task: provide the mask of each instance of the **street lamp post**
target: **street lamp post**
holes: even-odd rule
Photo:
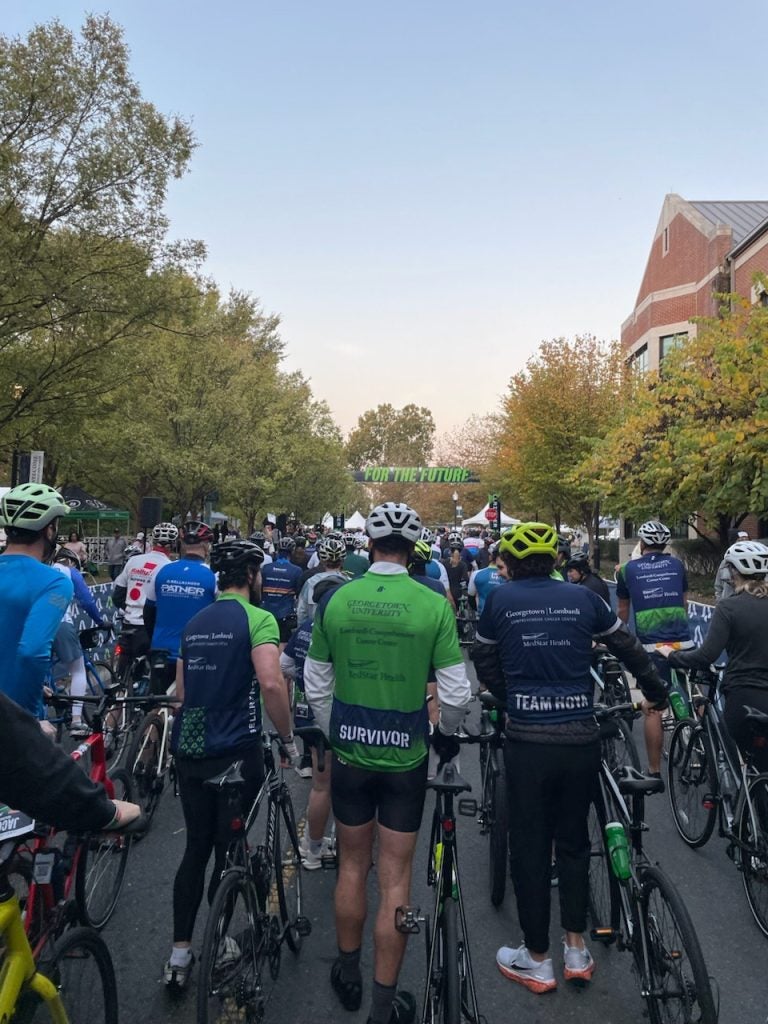
[[[453,521],[454,531],[457,527],[457,507],[459,498],[458,494],[455,489],[452,495],[452,499],[454,507],[453,517]]]

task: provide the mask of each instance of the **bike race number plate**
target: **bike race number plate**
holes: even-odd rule
[[[36,821],[22,812],[14,810],[5,805],[0,804],[0,842],[15,837],[28,833],[34,830]]]

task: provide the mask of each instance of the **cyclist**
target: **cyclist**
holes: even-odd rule
[[[733,596],[735,589],[731,569],[731,567],[724,556],[719,565],[715,576],[714,587],[715,601],[718,602],[727,597]],[[738,541],[749,540],[749,534],[745,531],[741,531],[729,530],[729,547]]]
[[[469,570],[466,562],[462,556],[463,544],[461,540],[454,539],[449,541],[449,557],[442,560],[448,576],[450,593],[455,605],[458,606],[462,596],[467,590],[469,579]]]
[[[699,648],[686,651],[665,647],[658,648],[674,668],[705,667],[716,661],[724,649],[728,656],[720,691],[725,699],[724,718],[728,731],[742,751],[750,750],[759,773],[768,771],[768,748],[752,746],[753,738],[746,718],[747,708],[754,708],[768,715],[768,599],[768,547],[758,542],[745,540],[737,542],[727,549],[724,557],[731,571],[735,594],[717,603],[704,641]]]
[[[40,719],[45,717],[42,701],[43,684],[50,666],[52,646],[57,629],[73,597],[72,581],[45,563],[55,552],[59,519],[70,511],[60,494],[52,488],[41,484],[26,483],[9,490],[0,501],[0,524],[6,531],[7,545],[0,559],[0,617],[3,633],[0,649],[0,690],[22,707]]]
[[[315,573],[307,578],[302,587],[297,604],[297,620],[302,621],[309,619],[313,621],[316,609],[316,603],[313,596],[315,588],[321,580],[331,577],[335,577],[345,581],[349,578],[342,573],[342,564],[345,550],[343,541],[337,537],[329,535],[319,540],[316,553],[320,563],[319,572]]]
[[[55,557],[54,567],[71,581],[73,588],[73,599],[67,609],[56,633],[53,646],[53,654],[65,668],[71,679],[70,694],[76,697],[84,696],[87,689],[87,678],[83,653],[74,619],[80,607],[87,613],[97,627],[106,628],[107,624],[102,618],[97,605],[79,570],[80,562],[77,554],[66,547],[62,547]],[[72,718],[70,728],[70,736],[77,738],[90,735],[90,728],[82,718],[83,703],[72,704]]]
[[[332,752],[326,751],[324,771],[320,772],[315,744],[304,739],[304,752],[298,770],[300,777],[312,778],[312,786],[309,797],[306,816],[307,826],[300,842],[300,851],[304,868],[308,870],[316,870],[322,867],[322,856],[328,845],[324,835],[331,808],[330,787]],[[285,676],[294,681],[294,725],[298,727],[315,726],[315,719],[305,695],[304,668],[306,658],[311,642],[313,622],[307,619],[299,625],[280,657],[280,666]],[[316,590],[316,597],[320,603],[324,596],[343,584],[341,579],[330,577],[320,582]]]
[[[335,898],[336,925],[339,954],[331,970],[331,984],[347,1011],[358,1010],[362,1000],[360,949],[366,911],[366,881],[371,864],[374,835],[378,836],[377,871],[380,899],[374,934],[374,980],[368,1024],[410,1024],[416,1008],[412,995],[395,991],[407,938],[395,929],[395,908],[409,902],[412,861],[426,793],[427,749],[426,685],[433,670],[440,698],[440,721],[432,740],[442,757],[453,757],[459,748],[453,734],[464,717],[471,694],[449,604],[408,577],[407,566],[422,530],[418,514],[405,504],[388,502],[375,508],[365,521],[373,561],[366,575],[336,590],[318,612],[304,674],[307,698],[336,755],[331,781],[332,799],[341,855]]]
[[[426,563],[426,575],[433,579],[440,581],[444,588],[445,593],[450,595],[450,586],[447,572],[445,566],[441,560],[441,548],[436,542],[434,533],[426,527],[422,530],[421,539],[431,545],[432,555],[431,560]],[[452,595],[449,599],[453,602]]]
[[[156,681],[156,689],[166,692],[176,678],[176,664],[179,654],[182,631],[192,616],[215,601],[216,579],[210,568],[205,564],[213,537],[213,530],[202,521],[191,520],[184,523],[181,529],[182,554],[179,560],[165,564],[150,577],[146,585],[143,612],[143,622],[149,638],[148,647],[169,652],[165,678]]]
[[[415,543],[408,567],[409,575],[418,582],[428,587],[442,597],[446,597],[446,592],[442,584],[427,573],[427,569],[432,559],[432,547],[426,540],[420,539]]]
[[[119,638],[122,651],[117,668],[118,674],[122,679],[127,663],[149,650],[149,634],[144,624],[143,611],[149,581],[158,570],[170,562],[171,545],[178,539],[178,529],[173,523],[158,523],[152,530],[152,550],[135,555],[128,559],[113,586],[112,599],[116,608],[124,610],[124,628]]]
[[[496,563],[496,545],[491,545],[488,551],[490,561],[486,567],[475,571],[471,574],[468,585],[468,594],[473,607],[477,607],[478,614],[482,613],[487,597],[492,590],[504,582]]]
[[[588,555],[580,550],[572,553],[569,559],[565,564],[567,579],[572,583],[584,586],[598,594],[606,603],[610,604],[610,593],[606,582],[600,577],[593,573]]]
[[[566,569],[567,564],[571,557],[571,546],[567,536],[558,532],[557,539],[557,555],[553,571],[564,581],[568,580]]]
[[[307,538],[301,534],[294,534],[294,540],[295,546],[290,557],[291,562],[299,568],[303,572],[306,568],[309,558],[307,551]]]
[[[264,557],[262,567],[272,563],[273,559],[267,548],[267,539],[265,533],[260,530],[254,530],[248,539],[259,546],[264,554]]]
[[[193,616],[183,631],[180,657],[177,663],[176,695],[183,701],[174,721],[172,741],[186,830],[186,848],[175,879],[173,896],[174,936],[171,954],[164,968],[165,984],[180,989],[187,985],[192,964],[191,941],[195,920],[203,894],[206,869],[212,850],[216,853],[208,891],[209,904],[213,897],[223,868],[227,843],[216,842],[218,805],[215,792],[204,786],[204,781],[227,769],[234,760],[242,760],[242,773],[247,782],[246,801],[253,801],[264,778],[260,695],[292,761],[298,764],[298,754],[293,737],[287,691],[279,665],[277,624],[271,614],[257,607],[263,550],[248,540],[222,542],[211,550],[211,568],[218,573],[219,596],[216,601]]]
[[[587,820],[599,766],[599,732],[592,708],[593,684],[589,673],[593,638],[605,643],[633,671],[647,700],[665,703],[666,687],[638,642],[602,600],[587,588],[567,586],[551,577],[558,546],[556,530],[544,523],[521,523],[502,533],[498,551],[508,568],[512,581],[493,590],[486,601],[471,654],[479,681],[507,704],[504,752],[508,801],[511,870],[524,942],[519,948],[501,947],[496,962],[503,975],[539,994],[556,988],[552,959],[548,956],[551,892],[551,857],[553,841],[558,869],[566,980],[589,981],[595,965],[582,937],[586,926],[590,849]]]
[[[687,613],[688,583],[685,567],[681,561],[664,550],[671,537],[669,529],[658,520],[649,520],[641,525],[638,530],[640,557],[629,561],[620,569],[617,579],[617,610],[619,618],[625,623],[629,623],[630,601],[634,612],[635,632],[665,681],[671,684],[671,670],[666,660],[657,650],[664,644],[681,649],[693,648]],[[650,774],[659,779],[663,744],[663,728],[660,714],[646,715],[644,722],[646,747]]]
[[[261,569],[261,607],[272,614],[277,621],[280,639],[280,650],[283,650],[297,624],[296,605],[302,573],[301,569],[290,561],[290,557],[295,547],[295,541],[290,537],[284,537],[278,543],[275,561]]]
[[[342,565],[342,570],[352,578],[361,576],[369,569],[369,560],[361,554],[357,554],[357,539],[355,535],[351,533],[346,533],[343,538],[346,552]]]

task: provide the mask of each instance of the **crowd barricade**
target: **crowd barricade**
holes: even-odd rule
[[[88,587],[103,619],[109,622],[113,620],[116,610],[112,602],[112,595],[113,583],[98,584]],[[73,616],[74,625],[78,631],[91,628],[93,623],[89,615],[78,606]],[[114,642],[114,636],[105,643],[90,652],[90,656],[96,660],[109,659]]]

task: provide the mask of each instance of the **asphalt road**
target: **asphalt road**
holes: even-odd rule
[[[521,939],[511,891],[498,911],[489,902],[486,885],[487,846],[473,818],[459,818],[458,837],[461,874],[480,1009],[488,1024],[516,1021],[535,1024],[587,1021],[602,1024],[630,1024],[646,1017],[628,954],[590,944],[598,967],[589,988],[574,988],[561,982],[556,992],[539,997],[505,979],[495,967],[495,950],[502,944],[518,945]],[[720,992],[720,1024],[765,1024],[768,1019],[768,942],[755,926],[745,900],[739,872],[725,854],[725,843],[716,837],[701,851],[690,851],[676,835],[666,796],[655,796],[647,802],[648,833],[645,845],[652,860],[659,862],[680,888],[698,932],[708,968]],[[170,1000],[160,977],[170,947],[173,879],[184,846],[184,824],[178,800],[165,792],[150,835],[132,850],[120,905],[104,933],[117,967],[122,1022],[188,1024],[195,1021],[195,975],[187,994]],[[331,1024],[340,1021],[361,1024],[366,1020],[372,972],[372,945],[369,926],[363,948],[364,1001],[360,1013],[350,1014],[341,1009],[327,981],[336,950],[332,909],[334,872],[303,872],[305,912],[314,926],[298,957],[285,950],[278,979],[269,1006],[268,1019],[276,1024]],[[422,998],[425,965],[424,936],[411,937],[400,984]],[[427,909],[431,903],[426,885],[428,827],[423,828],[417,853],[413,902]],[[478,794],[479,777],[477,747],[464,749],[460,769]],[[553,892],[552,945],[556,974],[562,970],[556,888]],[[292,776],[291,784],[297,815],[302,814],[310,783]],[[199,953],[206,909],[205,903],[199,917],[193,946]],[[433,800],[428,795],[424,823],[428,822]],[[375,875],[372,871],[371,906],[375,906]]]

